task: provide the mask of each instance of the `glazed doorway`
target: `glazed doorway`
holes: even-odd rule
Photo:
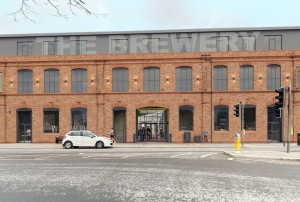
[[[281,118],[276,118],[275,113],[275,107],[273,106],[269,106],[268,109],[268,132],[267,130],[268,136],[268,142],[276,142],[274,143],[282,142],[282,135],[281,129],[282,131],[281,122]]]
[[[138,130],[141,128],[145,129],[144,130],[144,137],[138,137],[138,141],[145,141],[158,142],[158,140],[162,142],[167,141],[167,135],[169,131],[168,128],[168,110],[164,108],[158,107],[144,107],[146,108],[141,108],[136,111],[137,115],[136,134],[138,134]],[[159,140],[158,138],[158,133],[160,138]],[[147,135],[147,131],[148,133],[150,135]]]
[[[122,107],[115,107],[113,110],[113,129],[116,136],[116,138],[117,142],[124,143],[126,143],[126,108]]]
[[[32,110],[27,108],[23,108],[21,109],[17,109],[17,142],[20,143],[31,143],[32,141]],[[30,131],[30,133],[27,132],[28,128]]]

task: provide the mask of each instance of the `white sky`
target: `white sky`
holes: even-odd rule
[[[77,11],[75,16],[70,14],[68,20],[54,16],[56,10],[44,4],[45,0],[35,0],[39,5],[30,4],[36,14],[28,14],[37,23],[33,23],[28,20],[24,20],[22,16],[18,16],[18,21],[14,22],[14,17],[7,14],[17,11],[20,8],[22,0],[0,0],[0,34],[46,33],[75,32],[127,31],[150,30],[181,29],[221,28],[256,27],[300,26],[299,10],[300,4],[300,0],[85,0],[87,8],[95,13],[102,14],[108,14],[104,17],[88,16],[81,11]],[[52,0],[60,4],[61,13],[71,13],[66,5],[67,0]]]

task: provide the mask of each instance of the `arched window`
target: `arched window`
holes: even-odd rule
[[[253,90],[254,88],[253,82],[254,78],[254,70],[253,66],[245,65],[240,67],[240,90]]]
[[[184,106],[180,106],[179,109],[179,130],[193,130],[193,106],[190,106],[186,105]]]
[[[114,68],[112,72],[112,91],[115,92],[128,92],[128,69],[126,68]]]
[[[156,67],[146,67],[148,68],[144,68],[144,91],[147,92],[159,92],[160,90],[160,69]]]
[[[214,69],[214,90],[220,91],[224,91],[227,90],[227,67],[225,66],[215,66]]]
[[[77,68],[79,69],[73,69],[72,72],[72,92],[83,93],[87,92],[87,70],[82,68]]]
[[[214,130],[219,131],[224,130],[228,131],[229,129],[229,118],[228,113],[229,107],[224,105],[219,105],[214,107]]]
[[[278,65],[274,64],[272,65],[268,65],[267,68],[267,90],[274,90],[280,88],[281,84],[281,67]]]
[[[44,71],[44,92],[47,93],[59,93],[59,81],[60,79],[59,70],[55,69],[48,69]]]
[[[24,69],[22,70],[18,70],[18,93],[21,93],[28,94],[33,92],[33,75],[32,70]]]
[[[192,69],[191,67],[181,66],[176,68],[176,91],[192,91]]]

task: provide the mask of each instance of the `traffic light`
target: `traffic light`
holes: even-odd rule
[[[282,87],[280,88],[275,90],[275,92],[279,93],[277,94],[279,95],[275,96],[275,99],[279,100],[275,103],[275,116],[278,118],[282,117],[281,116],[281,109],[285,108],[284,107],[285,94],[285,90],[284,87]]]
[[[239,117],[240,111],[240,104],[237,104],[233,106],[235,107],[234,111],[235,113],[233,114],[237,117]]]

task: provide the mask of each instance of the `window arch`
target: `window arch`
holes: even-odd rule
[[[192,91],[192,68],[187,66],[181,66],[176,68],[176,91]]]
[[[219,131],[223,130],[228,131],[229,129],[229,117],[228,115],[229,107],[225,105],[219,105],[214,107],[214,129],[215,131]]]
[[[87,70],[83,68],[72,69],[72,92],[82,93],[87,92]]]
[[[276,64],[272,64],[267,66],[267,90],[274,90],[280,88],[281,84],[281,68],[280,66]]]
[[[193,130],[193,106],[185,105],[179,107],[179,130]]]
[[[144,68],[144,91],[147,92],[159,92],[160,90],[160,69],[157,67],[148,67]]]
[[[114,68],[112,72],[112,91],[115,92],[128,92],[128,69],[126,68],[121,67],[117,68]]]
[[[57,69],[46,69],[44,72],[44,92],[47,93],[59,93],[59,89],[60,71]]]
[[[244,65],[240,67],[240,90],[253,90],[254,88],[254,70],[253,66],[248,65]]]
[[[227,67],[225,66],[215,66],[214,69],[214,90],[220,91],[224,91],[227,90]]]
[[[21,69],[23,70],[18,70],[18,93],[21,93],[28,94],[33,92],[33,74],[32,70],[26,69]]]

